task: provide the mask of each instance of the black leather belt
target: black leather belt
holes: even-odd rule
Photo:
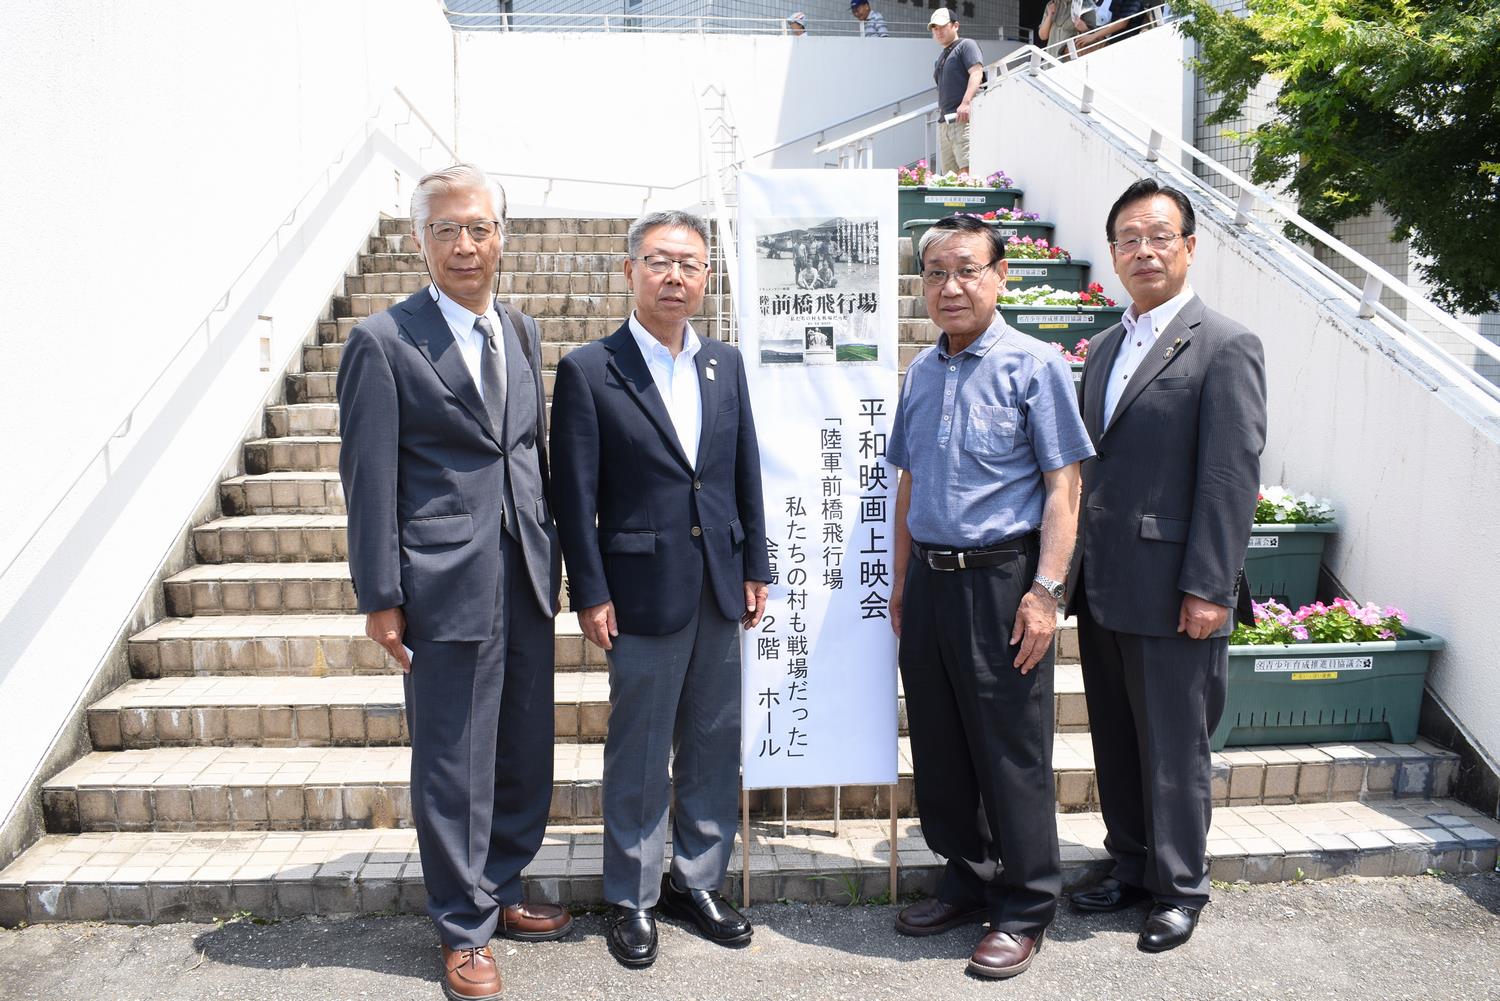
[[[1039,534],[1034,532],[987,547],[965,550],[930,548],[913,541],[912,548],[917,557],[933,570],[946,572],[995,566],[1008,562],[1019,555],[1025,555],[1039,547]]]

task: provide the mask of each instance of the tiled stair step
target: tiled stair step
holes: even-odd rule
[[[346,515],[299,515],[257,515],[221,518],[195,528],[193,534],[195,552],[200,563],[230,563],[244,561],[275,563],[347,562]]]
[[[633,307],[633,299],[628,293],[613,294],[566,294],[512,295],[505,297],[508,303],[523,312],[538,318],[585,317],[623,319]],[[335,317],[363,317],[373,315],[400,303],[409,296],[399,294],[362,295],[335,296],[331,302]],[[718,308],[714,296],[708,296],[701,312],[711,314]]]
[[[252,474],[276,472],[336,470],[340,447],[340,438],[335,435],[302,435],[294,436],[262,438],[246,442],[243,453],[246,471]],[[330,373],[328,377],[331,393],[334,374]]]
[[[129,638],[126,651],[133,675],[142,678],[214,676],[334,677],[352,675],[379,675],[399,673],[399,668],[378,645],[364,635],[364,616],[355,614],[282,615],[225,615],[162,619]],[[604,669],[604,653],[584,640],[573,612],[561,612],[555,620],[554,657],[558,670]]]
[[[241,563],[203,564],[191,566],[163,582],[167,616],[215,616],[227,614],[302,614],[356,612],[357,604],[347,562],[276,563],[249,562]]]
[[[405,747],[160,747],[148,749],[90,753],[43,785],[42,800],[47,831],[57,833],[106,830],[331,829],[410,826],[409,749]],[[1214,797],[1217,805],[1350,801],[1379,798],[1450,796],[1458,765],[1457,755],[1421,741],[1411,746],[1370,743],[1242,750],[1214,755]],[[554,778],[550,819],[558,823],[595,822],[600,818],[603,744],[553,744]],[[1059,812],[1082,812],[1097,807],[1090,736],[1079,733],[1055,735],[1053,756]],[[892,787],[850,786],[843,789],[842,810],[847,817],[887,816]],[[791,789],[787,809],[790,816],[819,819],[832,816],[832,788]],[[909,742],[901,737],[896,805],[903,816],[914,812]],[[759,789],[749,796],[753,814],[781,813],[780,792]]]
[[[231,477],[220,483],[220,495],[223,511],[229,515],[308,514],[345,514],[342,485],[336,471],[276,472]],[[331,404],[322,405],[333,411],[336,418],[336,407]]]
[[[206,922],[246,911],[261,918],[426,912],[416,833],[410,830],[344,830],[311,832],[100,833],[45,836],[0,874],[0,927],[61,921]],[[1413,876],[1433,869],[1456,875],[1488,872],[1495,864],[1500,826],[1456,800],[1411,800],[1216,809],[1208,850],[1212,879],[1259,884],[1350,875],[1370,877]],[[881,820],[844,820],[836,835],[831,822],[796,822],[784,836],[778,822],[753,821],[750,839],[751,903],[781,900],[851,904],[889,891],[889,823]],[[602,904],[602,828],[579,825],[549,829],[536,859],[524,870],[528,898],[590,908]],[[1084,886],[1107,872],[1103,819],[1093,812],[1057,816],[1065,891]],[[942,861],[928,849],[915,819],[902,819],[897,826],[900,894],[935,892]],[[737,836],[724,891],[732,899],[740,899],[743,852]]]
[[[88,709],[88,724],[94,750],[102,751],[170,746],[377,746],[409,744],[400,675],[326,677],[322,678],[182,677],[130,681]],[[605,739],[610,708],[608,674],[598,670],[561,671],[555,678],[554,740],[564,743],[598,743]],[[1059,731],[1077,732],[1087,728],[1080,673],[1076,664],[1059,667],[1055,708]],[[898,701],[898,730],[906,732],[905,700]]]
[[[543,233],[626,234],[633,219],[625,217],[519,217],[507,219],[505,226],[508,235]],[[378,232],[383,235],[413,233],[413,221],[408,217],[387,217],[381,219],[378,225]]]
[[[496,284],[497,291],[503,297],[526,294],[579,295],[628,294],[629,288],[622,270],[616,267],[612,270],[578,270],[570,272],[526,272],[502,269]],[[398,294],[405,297],[428,285],[428,276],[423,272],[365,273],[345,278],[345,293],[349,295],[370,294]]]
[[[597,273],[620,272],[629,253],[623,248],[616,252],[593,253],[551,252],[519,252],[508,245],[503,252],[500,267],[501,274],[550,273]],[[359,256],[358,270],[363,275],[417,273],[426,276],[426,264],[419,253],[366,253]]]
[[[503,253],[624,254],[627,250],[627,235],[579,234],[549,234],[521,233],[507,236]],[[365,243],[364,254],[415,254],[417,250],[416,242],[410,234],[392,234],[383,236],[372,236]]]
[[[622,311],[618,316],[598,317],[538,317],[538,330],[543,343],[587,343],[613,333],[622,324],[627,313]],[[341,344],[347,340],[351,331],[361,321],[361,317],[344,316],[334,320],[323,320],[318,322],[318,340],[323,345]],[[693,319],[694,329],[702,336],[721,340],[719,323],[713,314],[703,313]],[[311,370],[333,370],[325,366],[313,366]]]

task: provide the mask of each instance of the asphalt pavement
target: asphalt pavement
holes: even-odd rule
[[[1135,940],[1144,909],[1087,918],[1062,909],[1030,971],[1008,982],[981,981],[965,973],[965,960],[982,931],[976,926],[921,940],[893,933],[894,907],[760,903],[749,911],[757,926],[753,944],[741,949],[718,948],[678,923],[661,922],[661,958],[647,971],[624,970],[606,954],[601,914],[581,914],[571,935],[561,942],[532,945],[496,943],[509,999],[554,999],[824,1001],[828,999],[1250,999],[1500,999],[1500,874],[1466,877],[1431,876],[1219,888],[1192,941],[1174,952],[1155,956],[1137,951]],[[423,917],[307,918],[265,924],[246,918],[210,925],[117,926],[88,924],[38,926],[0,933],[0,999],[139,1001],[284,1001],[440,999],[435,936]]]

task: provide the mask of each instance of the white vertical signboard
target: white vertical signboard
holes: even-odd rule
[[[898,394],[898,277],[896,243],[896,176],[892,170],[782,170],[740,173],[738,208],[739,270],[734,287],[740,337],[758,435],[772,573],[767,613],[761,625],[743,635],[742,734],[745,789],[893,783],[897,780],[896,646],[886,609],[893,580],[895,475],[884,456]]]

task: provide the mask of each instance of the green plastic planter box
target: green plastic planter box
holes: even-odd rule
[[[958,212],[982,213],[988,211],[1015,207],[1022,195],[1021,189],[981,187],[971,188],[949,187],[908,187],[898,187],[898,230],[904,230],[906,222],[917,219],[935,219]]]
[[[1081,338],[1094,338],[1119,322],[1125,307],[1095,307],[1020,306],[1000,305],[999,310],[1006,323],[1017,330],[1051,343],[1061,343],[1071,348]]]
[[[1417,738],[1418,717],[1430,656],[1445,645],[1440,637],[1410,629],[1402,640],[1360,643],[1229,646],[1228,697],[1225,712],[1210,742],[1215,752],[1228,746],[1380,740],[1408,744]]]
[[[1090,262],[1076,259],[1068,261],[1025,259],[1007,259],[1008,269],[1006,288],[1011,291],[1043,285],[1048,285],[1060,291],[1071,291],[1080,292],[1086,290]]]
[[[987,225],[996,230],[1002,240],[1008,240],[1013,236],[1020,238],[1045,239],[1052,242],[1055,223],[1041,221],[1021,222],[985,221]],[[914,256],[925,232],[938,220],[934,218],[920,218],[908,221],[902,226],[903,234],[912,238],[912,252]]]
[[[1326,541],[1338,529],[1335,523],[1307,524],[1258,523],[1253,525],[1244,565],[1253,600],[1261,602],[1272,598],[1294,610],[1315,601],[1319,570]]]

